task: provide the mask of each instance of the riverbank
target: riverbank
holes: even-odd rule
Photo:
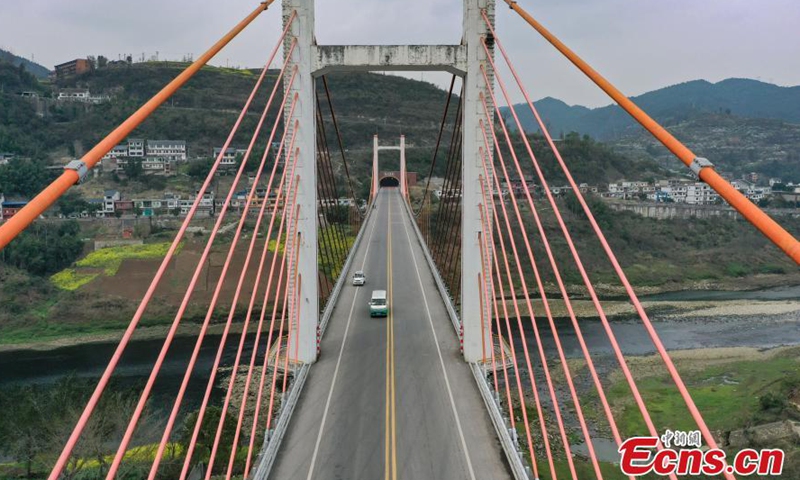
[[[0,353],[19,351],[35,351],[46,352],[68,347],[81,346],[89,346],[96,344],[118,343],[122,336],[124,330],[120,330],[57,338],[40,341],[33,340],[29,342],[20,343],[0,344]],[[169,329],[169,325],[158,325],[138,327],[132,340],[137,342],[164,339]],[[179,338],[197,337],[202,325],[192,323],[179,326],[175,336]],[[208,326],[207,335],[212,336],[220,336],[224,329],[224,324],[216,324]],[[242,333],[243,322],[231,324],[230,335]],[[254,333],[256,327],[252,325],[248,329],[248,333]]]
[[[767,289],[743,292],[710,290],[697,290],[662,293],[651,296],[641,296],[642,304],[651,319],[658,322],[703,321],[711,322],[745,316],[778,323],[790,322],[800,317],[800,285],[783,284]],[[67,333],[63,336],[43,339],[31,335],[26,341],[3,343],[0,338],[0,352],[10,352],[20,350],[48,351],[70,346],[117,342],[122,336],[124,325],[119,324],[118,328],[110,328],[84,333]],[[618,322],[635,321],[638,317],[632,305],[625,299],[616,297],[601,300],[603,311],[609,319]],[[582,324],[600,318],[592,300],[578,299],[571,301],[572,308]],[[169,328],[167,323],[158,325],[143,325],[137,329],[134,337],[136,341],[163,339]],[[568,320],[568,313],[564,302],[559,297],[549,298],[549,306],[554,317],[563,320]],[[194,337],[199,333],[201,325],[195,322],[186,322],[178,328],[177,337]],[[543,316],[544,308],[541,300],[532,299],[532,307],[537,315]],[[209,335],[217,335],[222,333],[225,324],[209,325]],[[527,307],[523,298],[518,298],[518,305],[522,314],[527,315]],[[510,315],[514,312],[514,300],[506,299],[506,305]],[[241,333],[242,322],[234,322],[232,332]],[[748,297],[741,300],[735,297]],[[253,332],[255,327],[248,329]]]
[[[680,294],[690,292],[710,292],[714,291],[727,292],[755,292],[790,286],[800,287],[800,270],[794,272],[777,274],[757,274],[740,277],[724,277],[716,279],[688,280],[681,282],[671,282],[658,285],[635,285],[634,290],[639,298],[673,293]],[[599,296],[607,298],[622,297],[627,298],[627,294],[623,286],[617,282],[612,284],[596,283],[594,287]],[[589,295],[584,285],[570,285],[566,288],[570,294]],[[556,293],[558,288],[554,285],[546,288],[549,293]]]

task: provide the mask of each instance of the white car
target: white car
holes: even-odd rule
[[[362,271],[358,271],[354,273],[352,283],[355,286],[361,286],[365,285],[366,281],[366,279],[365,275]]]

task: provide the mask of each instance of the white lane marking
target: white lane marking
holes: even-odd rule
[[[334,389],[338,375],[338,373],[346,342],[349,329],[353,315],[355,304],[361,290],[360,288],[355,291],[353,300],[346,325],[342,342],[336,364],[330,389],[328,394],[324,411],[315,445],[311,462],[307,477],[307,480],[311,480],[313,475],[315,464],[317,458],[325,424],[328,414]],[[371,242],[375,228],[378,222],[376,217],[373,221],[364,256],[360,270],[364,270],[366,263]]]
[[[476,478],[469,453],[467,447],[463,431],[455,403],[451,387],[436,333],[434,327],[430,310],[416,259],[406,221],[406,213],[402,215],[403,221],[403,225],[408,241],[409,247],[417,276],[431,330],[438,355],[452,411],[453,412],[462,447],[471,479],[476,480]]]

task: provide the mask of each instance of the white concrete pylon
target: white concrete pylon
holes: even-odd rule
[[[490,302],[480,300],[488,297],[480,291],[479,276],[484,271],[490,272],[492,268],[484,268],[492,263],[491,250],[488,258],[481,254],[480,236],[481,228],[480,206],[483,202],[481,188],[483,137],[480,128],[480,121],[484,116],[480,95],[490,99],[489,89],[492,85],[487,86],[480,70],[482,66],[486,69],[489,79],[493,80],[494,76],[482,45],[482,39],[488,37],[489,31],[480,11],[485,10],[490,20],[494,21],[494,0],[464,0],[463,35],[462,43],[466,45],[467,55],[467,72],[464,80],[463,111],[462,211],[461,290],[461,319],[463,327],[464,359],[470,362],[484,361],[491,356],[490,321],[491,317]],[[492,119],[485,123],[487,129],[493,127]],[[487,137],[492,137],[487,130]],[[492,225],[490,218],[488,226]]]
[[[305,363],[312,363],[317,359],[316,337],[319,315],[318,294],[317,233],[317,204],[315,88],[315,81],[312,75],[314,47],[314,0],[283,0],[283,16],[284,26],[294,10],[296,16],[284,40],[284,57],[288,54],[291,44],[296,41],[294,52],[287,60],[287,73],[297,68],[296,78],[290,89],[285,89],[285,95],[292,99],[297,94],[297,103],[292,118],[285,118],[284,123],[290,134],[295,135],[295,144],[298,152],[296,174],[299,179],[296,183],[298,211],[296,241],[287,241],[288,277],[289,311],[290,333],[289,354],[294,360]],[[288,115],[291,102],[287,102],[283,115]],[[285,75],[284,86],[288,87],[288,79],[292,75]],[[291,131],[296,121],[298,126],[296,132]],[[285,198],[292,198],[292,192],[287,192]]]
[[[372,180],[372,201],[374,202],[377,198],[379,186],[379,176],[378,163],[379,149],[378,145],[379,145],[378,135],[376,134],[373,138],[373,157]]]
[[[316,202],[315,85],[314,77],[333,71],[373,71],[441,70],[464,76],[463,114],[462,233],[461,319],[464,333],[464,356],[467,361],[481,361],[490,356],[489,319],[489,302],[482,302],[478,276],[482,270],[479,237],[481,226],[479,210],[482,194],[479,181],[482,170],[479,148],[482,144],[479,122],[483,115],[480,97],[491,98],[480,71],[482,64],[492,81],[494,77],[481,43],[489,34],[481,14],[484,9],[493,23],[496,0],[464,0],[463,33],[461,45],[316,46],[314,39],[314,0],[283,0],[284,23],[294,11],[296,17],[285,39],[284,54],[288,53],[292,41],[297,40],[297,45],[288,65],[289,71],[297,66],[297,79],[286,95],[298,94],[298,105],[292,119],[286,119],[287,128],[291,129],[296,119],[299,123],[296,144],[300,151],[297,168],[300,180],[297,184],[300,209],[298,228],[299,242],[298,262],[289,266],[290,275],[297,272],[300,280],[296,289],[289,293],[299,295],[291,310],[292,328],[290,351],[302,362],[313,362],[316,358],[316,332],[318,313]],[[400,147],[379,147],[376,134],[374,144],[371,200],[375,200],[379,190],[380,172],[378,163],[379,149],[401,150],[401,169],[400,188],[405,197],[408,193],[405,159],[404,137]],[[485,128],[492,128],[493,122],[490,118]],[[491,255],[483,261],[491,262]]]
[[[408,200],[407,181],[406,165],[405,148],[405,136],[401,134],[400,141],[400,187],[402,197]]]

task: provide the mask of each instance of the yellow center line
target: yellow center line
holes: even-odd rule
[[[387,308],[388,312],[387,325],[387,345],[386,398],[385,459],[385,480],[396,480],[397,476],[396,433],[396,413],[395,367],[392,296],[393,298],[392,261],[391,206],[388,215],[387,264]]]
[[[391,397],[392,447],[392,479],[397,480],[397,474],[396,421],[396,399],[395,376],[395,366],[394,323],[393,306],[391,305],[393,297],[393,276],[391,255],[392,249],[391,222],[391,209],[390,211],[390,232],[389,239],[390,265],[389,288],[389,302],[390,306],[389,313],[389,321],[391,332],[391,362],[392,366],[391,375],[392,393]]]

